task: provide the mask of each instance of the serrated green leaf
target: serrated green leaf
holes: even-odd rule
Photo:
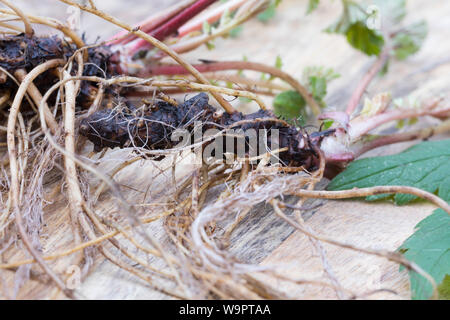
[[[276,96],[273,102],[274,107],[274,111],[277,116],[294,123],[296,119],[300,125],[305,125],[306,113],[306,103],[302,96],[296,91],[286,91],[281,93]]]
[[[449,298],[450,286],[450,215],[441,209],[437,209],[429,216],[417,224],[415,233],[412,235],[400,246],[399,251],[403,253],[406,259],[413,261],[432,276],[438,285],[441,298]],[[429,299],[432,294],[432,287],[428,280],[413,271],[409,271],[411,286],[412,299]]]
[[[328,27],[325,31],[331,33],[339,33],[345,35],[350,45],[368,55],[379,55],[384,45],[384,39],[382,35],[375,30],[370,29],[367,25],[367,23],[369,16],[365,8],[364,8],[359,4],[353,1],[345,0],[343,3],[343,12],[340,18],[335,23]]]
[[[311,91],[311,92],[315,99],[320,100],[324,98],[326,96],[327,92],[327,80],[323,77],[311,76],[309,79],[309,84]]]
[[[394,52],[397,59],[403,60],[415,53],[420,49],[427,34],[428,30],[427,25],[425,21],[421,21],[405,28],[398,32],[393,39]]]
[[[354,161],[348,166],[346,170],[335,177],[327,187],[331,190],[344,190],[356,187],[360,188],[387,185],[399,185],[416,187],[432,193],[438,191],[438,195],[442,198],[450,202],[450,139],[438,141],[424,142],[416,145],[399,154],[387,156],[368,158]],[[414,195],[400,194],[395,194],[394,199],[395,203],[401,205],[416,199]],[[366,200],[376,200],[391,197],[392,195],[367,196]]]
[[[438,287],[439,294],[439,298],[445,300],[450,300],[450,275],[448,274],[447,273],[444,279],[440,285]]]
[[[309,14],[315,10],[316,10],[319,4],[320,0],[309,0],[307,12],[307,14]]]
[[[319,105],[323,108],[327,107],[324,99],[327,93],[327,87],[328,83],[334,79],[338,78],[340,75],[330,68],[325,68],[321,66],[314,66],[310,67],[306,67],[303,73],[302,81],[307,84],[308,91],[311,92],[314,98]]]

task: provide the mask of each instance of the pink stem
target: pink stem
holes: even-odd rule
[[[198,0],[185,0],[170,7],[161,12],[158,13],[139,23],[135,28],[139,27],[141,31],[148,33],[161,25],[178,14],[183,10],[197,1]],[[108,40],[112,41],[108,43],[112,45],[117,44],[124,44],[128,43],[137,38],[137,35],[132,34],[125,30],[115,34],[115,35]],[[130,35],[127,38],[122,38],[128,34]]]
[[[362,119],[355,123],[350,123],[349,134],[352,140],[354,140],[369,132],[371,130],[383,124],[391,121],[396,120],[418,117],[427,115],[431,116],[440,117],[448,116],[450,113],[450,108],[434,110],[433,106],[419,110],[413,109],[400,109],[394,110],[390,112],[380,114],[368,119]]]
[[[182,11],[176,16],[154,30],[149,33],[153,37],[161,41],[170,35],[176,33],[178,28],[215,2],[218,0],[198,0],[197,2]],[[129,54],[132,55],[141,49],[150,47],[150,44],[146,41],[142,39],[138,39],[129,49]]]
[[[198,71],[203,73],[210,72],[230,70],[250,70],[262,72],[269,71],[265,70],[267,66],[259,63],[244,61],[206,61],[201,64],[195,64],[192,66],[198,70]],[[143,70],[138,74],[141,76],[164,75],[179,75],[188,74],[188,72],[182,67],[178,65],[170,64],[155,66]]]
[[[371,82],[376,75],[383,67],[386,63],[389,57],[389,50],[386,46],[376,61],[369,70],[367,74],[363,78],[354,92],[347,106],[346,113],[350,116],[354,111],[357,107],[364,93]]]
[[[373,149],[383,146],[396,143],[414,140],[419,139],[427,139],[434,135],[440,134],[446,132],[450,131],[450,120],[447,120],[440,125],[436,127],[426,128],[411,132],[393,134],[391,135],[382,136],[365,144],[358,149],[354,151],[356,158],[363,154]]]

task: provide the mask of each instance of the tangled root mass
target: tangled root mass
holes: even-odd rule
[[[239,145],[236,140],[245,138],[245,151],[247,155],[250,151],[249,135],[245,134],[252,129],[256,132],[263,131],[263,135],[257,134],[257,146],[265,146],[264,150],[258,150],[258,154],[263,154],[272,149],[285,149],[278,156],[284,166],[297,167],[303,167],[309,170],[317,168],[319,159],[318,146],[322,133],[316,133],[309,136],[301,128],[297,128],[279,119],[270,111],[262,110],[245,115],[240,112],[218,114],[216,109],[208,103],[208,94],[201,93],[177,106],[161,101],[145,105],[141,108],[137,109],[129,103],[121,110],[101,110],[82,120],[80,127],[80,134],[87,137],[94,145],[94,150],[98,152],[104,148],[122,148],[131,146],[154,150],[161,150],[174,148],[178,141],[171,138],[176,129],[184,129],[191,133],[191,141],[194,142],[194,131],[200,122],[202,133],[209,129],[216,129],[223,130],[223,135],[227,137],[227,130],[243,133],[237,137],[233,136],[235,146]],[[277,137],[273,136],[273,131],[277,130]],[[278,140],[275,148],[275,142],[273,138]],[[236,148],[233,153],[237,154]],[[227,139],[222,139],[223,143]]]

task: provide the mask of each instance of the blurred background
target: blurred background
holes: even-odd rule
[[[342,10],[340,1],[322,0],[315,11],[307,15],[308,0],[283,0],[277,9],[275,16],[265,23],[254,19],[245,23],[237,38],[220,39],[214,40],[215,50],[209,50],[204,46],[184,55],[190,62],[195,63],[200,59],[223,60],[240,60],[246,57],[251,61],[260,62],[273,65],[278,55],[282,58],[283,69],[301,81],[303,69],[310,66],[322,66],[333,69],[342,76],[330,84],[326,101],[330,108],[342,109],[358,82],[376,58],[371,58],[350,47],[343,36],[321,32],[338,19]],[[428,23],[428,35],[420,51],[406,60],[391,63],[388,74],[381,79],[376,79],[369,88],[368,96],[385,91],[390,91],[394,97],[401,97],[413,93],[418,96],[442,94],[450,87],[446,80],[450,70],[450,18],[450,1],[407,0],[408,11],[404,23],[412,22],[423,19]],[[134,25],[156,12],[177,2],[173,0],[95,0],[97,7],[125,22]],[[26,12],[56,18],[64,22],[72,11],[68,6],[56,0],[15,0],[14,3]],[[119,31],[117,27],[86,12],[81,12],[81,26],[79,33],[84,34],[88,43],[110,37]],[[38,27],[39,32],[50,32],[44,27]]]

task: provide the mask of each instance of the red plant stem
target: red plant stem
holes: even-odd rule
[[[212,4],[218,0],[198,0],[197,2],[182,11],[176,16],[154,30],[149,33],[151,36],[161,41],[170,35],[176,33],[179,27],[180,27],[189,20],[208,7]],[[130,54],[132,55],[141,49],[149,47],[149,43],[143,39],[139,39],[130,49]]]
[[[319,115],[321,111],[317,103],[305,87],[301,85],[298,81],[288,74],[277,68],[269,66],[264,64],[246,61],[225,61],[221,62],[208,62],[201,64],[193,65],[200,73],[230,70],[249,70],[266,73],[277,77],[286,82],[301,94],[315,115]],[[161,65],[163,66],[150,67],[140,72],[139,75],[143,77],[149,77],[155,75],[176,75],[187,74],[186,70],[178,65]]]
[[[450,107],[442,109],[434,110],[432,108],[428,108],[420,110],[412,109],[399,109],[373,116],[372,118],[366,119],[362,119],[356,123],[351,124],[348,132],[352,140],[355,140],[360,137],[367,133],[371,130],[378,127],[383,124],[394,120],[398,120],[402,119],[413,118],[427,115],[440,117],[445,115],[448,117],[450,114]]]
[[[372,66],[367,73],[363,78],[354,92],[351,97],[349,102],[347,106],[346,113],[350,116],[354,111],[357,107],[364,93],[369,85],[373,79],[383,67],[386,63],[389,57],[389,50],[386,46],[376,61]]]
[[[373,149],[383,146],[396,143],[414,140],[418,139],[422,139],[426,140],[432,136],[444,133],[450,131],[450,119],[443,122],[439,125],[435,127],[431,127],[418,130],[411,132],[400,133],[389,135],[379,137],[365,144],[358,149],[354,151],[355,158]]]
[[[144,32],[148,33],[157,28],[167,21],[172,18],[183,10],[197,1],[198,0],[185,0],[178,3],[168,8],[163,11],[158,13],[139,23],[135,28],[138,28]],[[128,43],[137,38],[137,36],[128,32],[127,30],[123,30],[112,37],[108,40],[112,40],[107,44],[113,45],[120,44],[124,44]],[[127,34],[129,35],[124,38]]]

